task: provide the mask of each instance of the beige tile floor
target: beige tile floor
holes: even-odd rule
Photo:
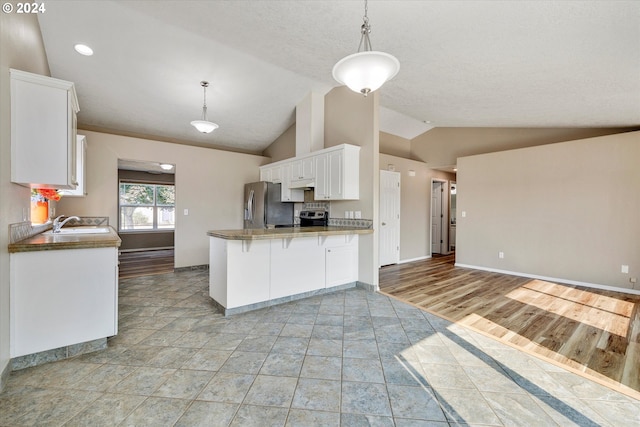
[[[640,424],[640,402],[383,295],[351,289],[226,318],[215,312],[208,296],[208,273],[192,271],[122,280],[120,286],[119,335],[109,340],[109,349],[68,360],[13,372],[0,398],[0,426],[292,426],[436,426],[459,425],[506,426],[628,426]]]

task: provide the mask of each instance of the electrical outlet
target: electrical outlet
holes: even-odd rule
[[[462,217],[466,217],[466,211],[462,211],[461,214]]]
[[[187,216],[189,215],[189,211],[188,209],[184,209],[183,214],[185,215],[183,216]]]
[[[637,282],[637,278],[636,277],[631,277],[629,280],[631,281],[629,282],[635,284]]]
[[[499,252],[499,257],[500,259],[504,259],[504,252]]]
[[[628,274],[629,272],[629,266],[627,265],[622,265],[621,268],[621,273]]]

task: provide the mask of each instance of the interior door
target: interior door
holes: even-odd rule
[[[380,195],[379,258],[380,266],[393,264],[397,264],[399,260],[400,230],[400,173],[382,170],[380,172]]]
[[[443,215],[443,199],[444,183],[440,181],[432,181],[431,206],[431,253],[440,254],[443,238],[443,229],[442,225]]]

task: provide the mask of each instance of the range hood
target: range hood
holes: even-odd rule
[[[301,179],[297,180],[293,180],[291,182],[290,180],[289,189],[301,189],[314,188],[315,186],[315,180],[313,179]]]

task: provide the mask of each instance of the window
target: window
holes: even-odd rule
[[[119,198],[120,220],[119,231],[170,230],[175,229],[175,186],[168,184],[155,184],[128,182],[121,181],[119,185]]]

